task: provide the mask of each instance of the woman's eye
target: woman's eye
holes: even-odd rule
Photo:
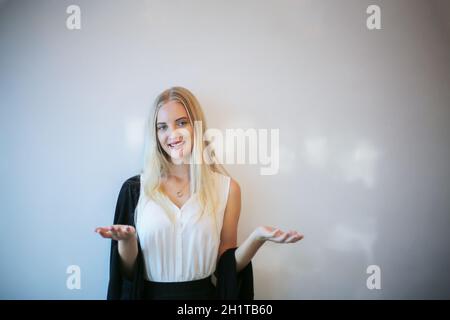
[[[180,126],[185,126],[187,123],[187,121],[181,121],[177,124]]]
[[[166,126],[160,126],[159,125],[158,130],[164,130],[168,127]]]

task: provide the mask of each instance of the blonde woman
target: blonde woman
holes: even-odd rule
[[[108,299],[253,299],[253,280],[251,260],[261,246],[267,241],[282,243],[298,242],[303,236],[295,231],[286,232],[270,227],[257,227],[241,245],[237,248],[237,231],[241,205],[241,191],[238,183],[230,177],[217,161],[212,147],[201,135],[207,128],[201,105],[190,91],[181,87],[173,87],[161,93],[156,99],[147,124],[144,166],[141,174],[125,181],[119,193],[113,225],[94,230],[104,238],[112,239]],[[208,153],[208,162],[204,157]]]

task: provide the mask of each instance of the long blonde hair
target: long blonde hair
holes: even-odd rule
[[[155,100],[146,125],[146,131],[143,169],[141,173],[142,177],[143,190],[146,196],[159,204],[167,211],[172,210],[169,199],[163,192],[161,188],[161,180],[168,172],[170,161],[170,157],[162,148],[159,142],[156,124],[158,112],[161,107],[168,102],[175,101],[183,105],[189,118],[194,133],[193,146],[191,154],[191,160],[189,165],[190,189],[191,195],[197,193],[200,205],[202,209],[202,215],[206,212],[213,215],[214,221],[216,223],[216,213],[218,208],[219,202],[218,188],[214,174],[219,173],[229,176],[226,170],[220,165],[216,159],[214,151],[209,142],[204,140],[202,133],[206,132],[206,122],[203,111],[197,99],[188,89],[176,86],[168,89],[159,94]],[[210,150],[208,163],[206,163],[202,157],[206,148],[209,152]],[[198,121],[200,121],[201,126],[193,125]]]

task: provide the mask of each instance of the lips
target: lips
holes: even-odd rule
[[[181,140],[180,141],[169,144],[168,143],[168,147],[171,149],[175,149],[174,150],[178,149],[184,145],[185,141]]]

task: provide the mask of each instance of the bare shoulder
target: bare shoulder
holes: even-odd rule
[[[221,235],[221,243],[219,251],[220,252],[219,256],[228,248],[232,248],[237,246],[237,230],[241,207],[241,190],[239,185],[237,181],[232,178],[230,180],[230,189],[225,211]]]
[[[240,210],[241,200],[241,190],[240,186],[238,182],[232,178],[231,178],[230,182],[229,193],[227,201],[227,209],[231,209],[231,211],[236,211],[237,208],[238,212]]]
[[[239,183],[235,180],[236,179],[231,178],[230,185],[230,197],[228,198],[232,198],[239,197],[240,199],[241,189]]]

